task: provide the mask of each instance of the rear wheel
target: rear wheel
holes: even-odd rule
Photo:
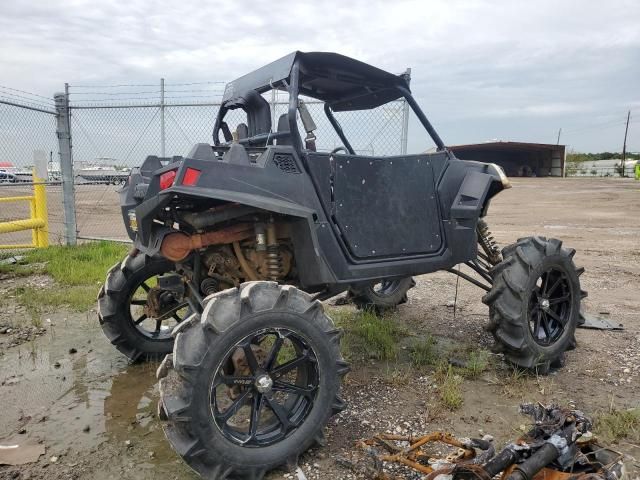
[[[101,289],[98,298],[98,313],[101,326],[106,336],[115,347],[132,361],[154,359],[160,359],[172,351],[173,345],[172,329],[184,320],[188,311],[188,304],[182,299],[178,299],[172,292],[163,290],[158,287],[157,277],[175,270],[174,264],[164,259],[151,257],[140,254],[134,257],[128,256],[120,263],[113,266],[109,271],[104,285]]]
[[[490,308],[490,322],[488,327],[509,361],[526,368],[537,368],[543,373],[551,366],[561,366],[565,350],[575,347],[575,329],[579,320],[581,299],[587,295],[580,288],[579,276],[583,271],[576,268],[573,259],[576,250],[563,248],[560,240],[541,237],[526,237],[502,250],[503,260],[491,270],[493,281],[492,289],[482,299]]]
[[[189,466],[205,478],[225,479],[234,478],[261,479],[267,471],[282,465],[295,465],[299,455],[315,443],[323,443],[323,429],[330,417],[344,408],[339,392],[341,377],[349,370],[339,351],[340,331],[336,329],[318,301],[312,301],[309,295],[291,286],[280,286],[274,282],[252,282],[208,296],[202,316],[195,315],[178,328],[173,355],[167,356],[158,370],[160,389],[159,417],[166,421],[164,428],[168,440]]]
[[[360,309],[366,309],[373,310],[380,313],[393,308],[400,304],[406,303],[408,290],[415,286],[415,280],[411,277],[384,279],[377,282],[361,286],[351,288],[349,294],[353,303]]]

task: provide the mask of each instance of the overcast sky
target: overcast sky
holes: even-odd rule
[[[295,2],[160,0],[45,0],[41,1],[5,0],[0,2],[0,85],[31,91],[48,97],[65,84],[156,83],[161,76],[172,82],[229,80],[296,49],[306,51],[338,51],[397,73],[412,67],[412,90],[446,144],[479,142],[494,139],[555,143],[559,127],[564,130],[560,141],[579,151],[621,150],[627,109],[632,110],[629,149],[640,150],[640,1],[615,1],[395,1],[391,2],[299,0]],[[412,130],[411,145],[420,149],[422,141]]]

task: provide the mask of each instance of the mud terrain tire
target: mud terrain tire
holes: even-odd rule
[[[150,257],[139,253],[134,257],[128,255],[122,262],[115,265],[108,271],[105,283],[101,288],[98,295],[98,315],[100,324],[109,341],[122,353],[132,361],[159,360],[172,351],[173,345],[173,339],[169,334],[157,339],[149,338],[137,329],[132,318],[130,307],[131,298],[137,287],[148,278],[173,271],[175,267],[172,263],[162,258]]]
[[[378,313],[382,313],[399,305],[407,302],[407,292],[416,285],[415,281],[412,277],[394,278],[370,284],[351,288],[349,294],[351,300],[359,310],[372,310]],[[378,284],[381,288],[376,288]]]
[[[169,442],[187,464],[204,478],[219,479],[262,479],[266,472],[281,465],[296,466],[299,455],[316,443],[324,444],[323,430],[330,417],[345,408],[339,393],[341,378],[348,372],[348,366],[342,359],[339,347],[341,333],[325,313],[320,302],[292,286],[260,281],[245,283],[238,287],[213,294],[205,299],[205,308],[201,315],[195,314],[174,330],[176,336],[173,355],[168,355],[158,369],[160,385],[159,417],[165,421],[164,430]],[[313,358],[314,395],[304,416],[299,416],[295,423],[282,422],[279,440],[252,445],[260,437],[261,409],[256,416],[256,430],[252,429],[256,401],[261,407],[265,401],[278,419],[277,408],[271,408],[273,395],[259,390],[260,372],[271,372],[268,360],[254,361],[251,371],[255,379],[241,384],[236,370],[232,378],[226,366],[230,355],[241,347],[246,355],[255,345],[253,339],[272,329],[292,332],[306,342],[305,357]],[[241,385],[248,394],[246,402],[251,404],[251,420],[243,443],[228,435],[226,412],[217,412],[218,389],[223,384]],[[237,412],[243,407],[235,403],[227,408]],[[274,390],[279,379],[273,375]],[[296,362],[302,357],[295,356],[289,363]]]
[[[575,347],[575,329],[579,321],[581,299],[587,296],[585,291],[581,291],[579,277],[584,269],[577,269],[573,261],[575,250],[563,248],[560,240],[541,237],[525,237],[502,250],[503,261],[492,268],[493,287],[481,300],[490,308],[490,321],[487,329],[493,333],[498,348],[502,350],[509,361],[521,367],[536,369],[541,373],[547,373],[550,367],[562,366],[564,351]]]

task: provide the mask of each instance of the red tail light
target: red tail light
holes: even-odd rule
[[[182,182],[183,186],[192,186],[196,184],[202,171],[189,167],[185,171]]]
[[[160,190],[163,190],[169,188],[173,185],[177,172],[176,170],[170,170],[160,175]]]

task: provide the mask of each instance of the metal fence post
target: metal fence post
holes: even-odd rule
[[[75,194],[72,153],[72,142],[70,126],[69,98],[68,93],[68,85],[65,85],[65,93],[58,93],[54,94],[54,98],[57,115],[56,132],[58,139],[60,159],[60,167],[62,175],[63,205],[64,217],[65,239],[66,245],[75,245],[77,242],[77,234],[75,200]]]
[[[402,122],[401,145],[401,151],[402,155],[407,155],[408,135],[408,128],[410,111],[408,102],[403,98],[404,106],[403,104]],[[410,84],[411,76],[411,68],[407,68],[404,74],[407,80],[407,83]]]
[[[160,124],[161,132],[160,130],[161,153],[161,157],[165,157],[166,144],[165,135],[165,87],[164,89],[165,82],[164,78],[161,78],[160,87]]]

